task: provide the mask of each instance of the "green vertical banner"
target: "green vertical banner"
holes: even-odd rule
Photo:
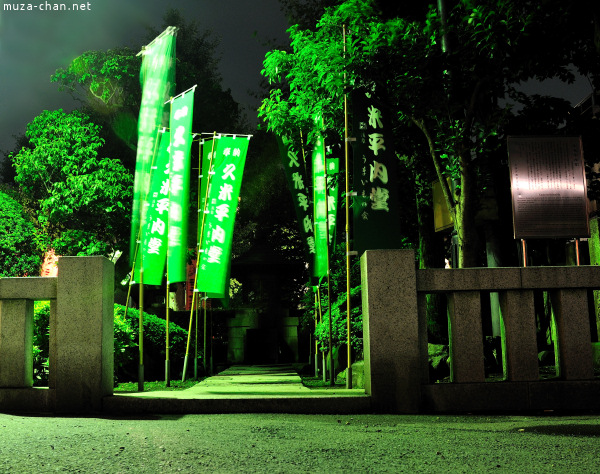
[[[337,226],[337,214],[339,194],[339,187],[337,177],[338,172],[339,173],[339,158],[327,158],[327,184],[328,190],[327,201],[328,199],[327,207],[327,211],[329,230],[329,241],[330,245],[334,245]]]
[[[152,162],[158,148],[158,130],[163,124],[165,105],[169,98],[173,83],[174,69],[175,36],[177,29],[170,27],[144,48],[140,77],[142,88],[142,94],[138,124],[138,137],[135,172],[134,177],[134,192],[130,246],[130,259],[133,264],[135,258],[138,239],[142,242],[141,230],[145,227],[143,208],[148,197]]]
[[[314,263],[315,249],[315,242],[313,224],[312,208],[309,189],[309,182],[306,175],[305,168],[301,163],[294,142],[286,137],[276,136],[277,140],[287,183],[291,193],[296,214],[299,225],[301,238],[304,243],[305,250],[311,265]]]
[[[319,278],[327,274],[327,253],[328,249],[327,236],[327,230],[328,214],[326,198],[326,185],[325,150],[323,137],[319,134],[315,140],[312,153],[313,196],[314,206],[314,226],[316,257],[313,269],[313,276]]]
[[[356,138],[354,145],[354,189],[358,195],[353,200],[354,249],[360,254],[369,249],[392,249],[401,247],[400,220],[400,204],[398,184],[398,160],[395,155],[393,140],[389,117],[390,113],[384,101],[379,100],[375,92],[353,91],[352,100],[354,112],[354,127]]]
[[[229,136],[219,138],[217,148],[213,157],[209,184],[207,208],[202,238],[197,287],[198,291],[207,293],[212,297],[226,297],[229,293],[229,274],[232,238],[238,201],[250,136],[235,137]]]
[[[148,199],[143,203],[145,223],[141,237],[140,253],[136,260],[132,284],[140,283],[139,268],[143,261],[144,273],[144,283],[151,285],[161,285],[165,269],[167,250],[167,231],[169,211],[169,132],[160,133],[160,144],[158,154],[152,167]]]
[[[188,244],[188,222],[191,166],[190,161],[190,153],[192,141],[192,135],[191,131],[194,99],[194,88],[172,100],[170,121],[171,133],[169,178],[170,186],[170,198],[169,211],[167,267],[168,271],[168,283],[186,281],[186,260]]]

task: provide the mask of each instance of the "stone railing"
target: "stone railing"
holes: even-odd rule
[[[376,410],[394,412],[497,410],[600,409],[600,380],[594,378],[588,299],[588,290],[600,288],[600,267],[591,266],[575,267],[482,268],[452,270],[444,269],[415,270],[414,251],[406,250],[366,251],[361,260],[365,365],[365,388]],[[426,312],[426,294],[445,293],[448,301],[451,383],[430,383],[428,371]],[[503,381],[485,382],[481,306],[481,292],[498,292],[501,310]],[[552,302],[556,331],[555,345],[558,378],[542,381],[539,376],[534,303],[534,291],[548,291]]]
[[[113,379],[114,353],[113,331],[114,265],[104,257],[61,257],[58,262],[58,277],[0,278],[0,411],[49,411],[67,413],[101,411],[103,397],[113,393]],[[50,300],[49,349],[49,388],[33,388],[33,302],[37,301]]]

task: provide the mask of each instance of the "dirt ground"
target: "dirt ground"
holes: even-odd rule
[[[73,473],[248,472],[290,473],[299,472],[498,472],[573,473],[598,472],[600,464],[600,417],[593,415],[484,416],[320,415],[272,415],[268,414],[153,416],[135,418],[22,416],[0,414],[0,473],[63,472]]]

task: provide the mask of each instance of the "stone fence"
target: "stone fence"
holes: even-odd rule
[[[365,388],[373,411],[415,413],[424,411],[533,410],[573,409],[600,410],[600,379],[594,378],[588,297],[589,290],[600,289],[600,267],[555,267],[447,269],[416,270],[414,252],[407,250],[366,251],[361,258],[365,368]],[[102,257],[61,257],[57,278],[0,278],[0,411],[32,411],[65,413],[102,411],[104,398],[113,394],[113,263]],[[448,301],[451,383],[430,383],[426,315],[426,297],[433,293],[445,293]],[[503,381],[486,382],[484,369],[481,292],[498,292],[501,311]],[[537,354],[534,291],[548,291],[552,303],[556,332],[554,344],[559,378],[540,381]],[[37,300],[50,300],[49,388],[33,388],[33,303]],[[294,402],[290,400],[289,411],[294,412]]]
[[[600,266],[558,267],[444,269],[416,270],[414,252],[410,250],[380,250],[366,252],[361,258],[366,392],[371,396],[374,410],[388,412],[507,410],[600,409],[600,379],[594,377],[588,298],[589,289],[600,289]],[[429,383],[426,316],[426,296],[433,293],[446,293],[448,302],[451,383]],[[498,292],[500,301],[502,352],[504,381],[485,382],[481,306],[481,292]],[[548,291],[552,304],[556,330],[554,345],[557,362],[557,379],[539,380],[534,291]]]
[[[58,277],[0,278],[0,411],[48,411],[67,413],[99,411],[102,407],[102,398],[113,393],[113,370],[114,366],[113,329],[114,268],[112,263],[104,257],[61,257],[58,262]],[[37,300],[50,300],[49,349],[49,388],[33,388],[33,302]]]

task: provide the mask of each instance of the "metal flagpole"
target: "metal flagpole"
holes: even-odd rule
[[[324,155],[325,190],[325,203],[326,225],[325,224],[326,232],[327,254],[327,281],[328,289],[327,287],[328,302],[329,324],[329,339],[328,337],[329,361],[330,385],[334,385],[334,363],[332,351],[332,322],[333,314],[332,316],[330,270],[330,245],[329,241],[330,237],[329,228],[328,200],[327,179],[327,161]]]
[[[207,356],[206,358],[207,352],[207,301],[206,292],[203,301],[203,348],[204,354],[203,363],[204,373],[207,374],[207,363],[206,365]]]
[[[165,370],[165,381],[166,387],[170,387],[170,370],[169,347],[169,324],[170,320],[169,309],[169,298],[168,263],[168,259],[167,257],[166,270],[167,279],[166,288],[166,347]]]
[[[345,231],[346,253],[346,282],[347,304],[347,365],[346,386],[347,390],[352,388],[352,369],[351,346],[351,306],[350,293],[351,289],[350,270],[350,236],[349,213],[349,202],[350,198],[349,185],[349,170],[348,135],[348,115],[346,87],[346,71],[344,68],[344,81],[343,85],[344,89],[344,130],[345,138],[344,142],[345,152],[345,193],[346,197],[345,204]],[[346,25],[343,25],[343,43],[344,59],[346,55]]]
[[[141,227],[140,227],[136,241],[136,245],[135,247],[133,263],[128,284],[128,289],[126,302],[125,309],[125,318],[127,317],[127,313],[129,308],[129,303],[132,283],[134,276],[136,261],[138,257],[139,248],[140,244],[140,239]]]
[[[314,359],[315,377],[318,377],[319,373],[319,359],[318,354],[319,356],[318,345],[318,340],[315,336],[314,345]],[[314,294],[315,298],[315,333],[319,321],[318,316],[318,310],[319,312],[318,304],[318,300],[317,293],[315,290]]]
[[[194,370],[194,379],[198,381],[198,302],[196,299],[195,310],[195,349]]]
[[[323,318],[322,314],[322,310],[321,297],[320,288],[321,280],[319,280],[317,288],[318,312],[319,310],[319,322],[321,323]],[[326,359],[325,352],[321,350],[322,358],[322,371],[323,381],[327,381],[327,374]]]
[[[169,252],[168,229],[168,223],[170,219],[167,219],[167,245],[166,268],[166,298],[165,303],[166,329],[165,327],[166,336],[165,345],[166,343],[165,352],[165,383],[166,387],[170,387],[170,369],[169,346],[169,325],[170,321],[169,306],[169,288],[170,284],[169,279]],[[172,113],[172,108],[173,98],[169,99],[170,117]],[[171,186],[169,186],[169,205],[171,202]],[[170,164],[168,169],[171,169]]]
[[[194,302],[197,298],[196,294],[198,293],[197,288],[198,273],[200,258],[202,250],[202,241],[204,229],[206,209],[210,184],[211,171],[215,145],[216,132],[213,132],[212,150],[210,156],[204,205],[203,207],[201,224],[198,237],[197,248],[196,268],[194,282],[194,286],[192,304],[190,315],[188,334],[184,364],[182,377],[182,381],[185,381],[189,354],[193,317]],[[199,168],[199,181],[202,177],[202,169],[200,163]],[[200,162],[202,155],[202,148],[200,148]],[[198,202],[200,199],[200,193],[198,193]],[[200,180],[198,186],[200,190]],[[201,212],[199,208],[197,212]]]
[[[139,257],[140,261],[139,270],[140,280],[139,285],[139,318],[138,322],[139,326],[139,343],[138,341],[139,351],[138,380],[138,392],[144,392],[144,368],[143,345],[143,337],[144,333],[143,324],[144,291],[143,284],[143,249],[142,242],[143,238],[142,234],[142,230],[144,223],[143,217],[145,204],[149,197],[146,195],[139,208],[140,216],[139,220],[140,226],[139,234],[140,238],[138,243],[139,245]],[[160,132],[160,127],[157,131],[157,135],[154,148],[151,169],[156,158],[158,142],[158,135]],[[149,179],[152,180],[152,173],[151,171]]]

